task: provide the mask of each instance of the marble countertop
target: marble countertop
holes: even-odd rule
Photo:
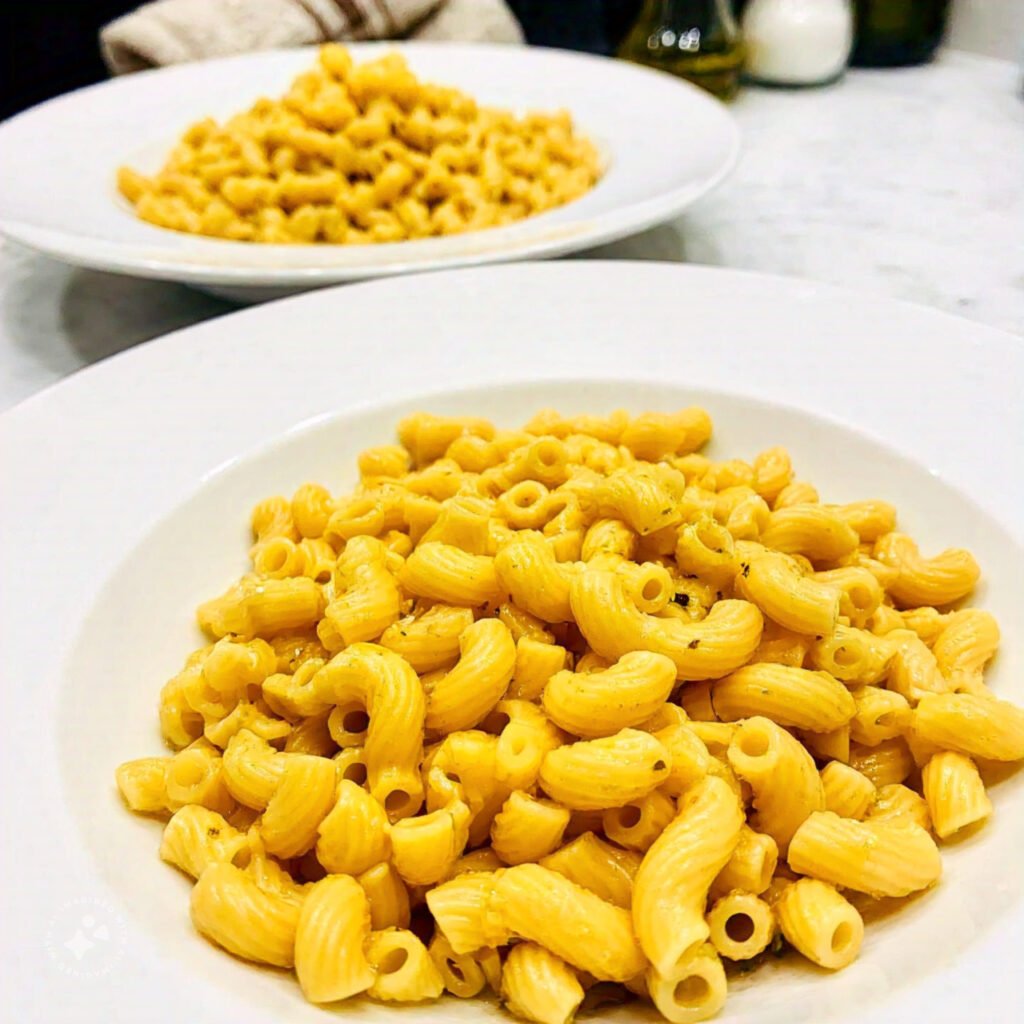
[[[794,275],[919,302],[1024,335],[1024,104],[1020,71],[1015,64],[949,51],[934,64],[916,69],[850,72],[840,83],[823,89],[791,91],[747,88],[733,107],[745,140],[740,165],[729,181],[673,222],[582,254],[586,257],[682,261]],[[0,410],[77,369],[166,332],[231,310],[228,304],[185,287],[72,269],[5,242],[0,243]]]

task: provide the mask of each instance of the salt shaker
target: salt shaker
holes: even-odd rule
[[[848,62],[853,40],[853,14],[850,0],[751,0],[744,12],[742,26],[748,49],[746,74],[754,80],[769,84],[796,86],[818,85],[832,81],[841,75]]]

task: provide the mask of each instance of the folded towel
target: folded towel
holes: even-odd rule
[[[356,40],[402,38],[523,43],[522,30],[503,0],[155,0],[105,26],[99,34],[103,59],[115,75],[155,67],[270,48],[299,46],[331,40]]]

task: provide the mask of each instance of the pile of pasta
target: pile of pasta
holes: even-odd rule
[[[398,52],[356,66],[346,48],[331,43],[321,49],[317,66],[297,77],[283,100],[260,99],[252,108],[220,125],[209,118],[190,127],[156,176],[147,177],[125,166],[118,170],[118,187],[141,219],[161,227],[235,241],[364,244],[449,235],[509,224],[567,203],[591,189],[601,175],[596,147],[575,131],[569,113],[514,115],[508,111],[479,107],[472,98],[454,89],[419,82]]]
[[[294,970],[308,1000],[327,1004],[363,993],[387,1002],[495,992],[514,1015],[543,1024],[563,1024],[581,1005],[639,996],[675,1023],[707,1019],[726,1001],[726,962],[745,963],[786,943],[823,968],[841,969],[859,955],[866,902],[924,891],[941,877],[938,843],[986,819],[992,810],[981,776],[991,762],[1024,758],[1024,711],[991,695],[982,678],[1000,636],[991,614],[975,609],[950,610],[975,587],[979,567],[963,549],[924,557],[883,500],[830,505],[794,474],[787,451],[774,447],[746,461],[715,461],[699,453],[712,432],[708,413],[694,407],[674,414],[564,417],[544,410],[521,430],[498,430],[485,420],[416,414],[399,424],[400,445],[373,448],[359,456],[360,484],[344,497],[311,483],[254,509],[252,571],[197,612],[209,641],[161,691],[159,722],[174,754],[127,762],[116,777],[132,810],[168,816],[160,856],[194,879],[190,914],[199,933],[240,958]]]

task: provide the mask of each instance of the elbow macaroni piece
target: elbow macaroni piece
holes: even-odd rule
[[[660,742],[649,734],[631,729],[624,729],[612,736],[566,745],[551,751],[545,756],[540,768],[539,783],[547,794],[564,806],[576,810],[599,810],[622,805],[645,796],[667,779],[669,772],[669,754]]]
[[[562,960],[542,946],[528,941],[513,946],[503,967],[501,989],[502,998],[508,1009],[517,1017],[540,1024],[561,1024],[572,1019],[584,997],[584,991],[573,970]]]
[[[644,953],[660,976],[667,976],[678,962],[707,939],[709,930],[704,918],[704,907],[711,884],[733,854],[739,840],[744,815],[738,799],[724,782],[709,775],[693,787],[683,798],[678,815],[646,853],[634,881],[632,912],[637,936]]]
[[[822,505],[781,449],[717,463],[695,451],[710,435],[710,420],[698,410],[634,417],[621,410],[602,418],[540,413],[524,431],[500,431],[481,419],[413,414],[399,426],[400,445],[372,449],[359,458],[360,482],[347,497],[313,484],[255,507],[251,571],[198,613],[209,639],[160,690],[160,729],[173,754],[123,763],[115,779],[128,808],[165,819],[160,857],[195,880],[191,915],[200,933],[241,958],[294,969],[309,1000],[330,1003],[359,993],[392,1004],[479,995],[486,987],[529,1020],[561,1022],[622,984],[674,1021],[701,1021],[722,1006],[726,981],[721,957],[749,963],[781,934],[816,965],[837,970],[858,955],[864,922],[837,889],[898,898],[932,885],[942,873],[937,845],[992,814],[979,766],[1024,759],[1024,711],[992,695],[984,673],[999,644],[999,627],[987,611],[949,608],[978,578],[972,558],[956,549],[924,560],[883,501]],[[395,191],[394,215],[450,223],[474,216],[448,192],[458,175],[454,94],[432,93],[447,168],[402,197],[403,165],[390,147],[361,154],[356,143],[399,123],[422,142],[432,129],[427,113],[403,108],[401,78],[355,75],[369,107],[351,117],[353,135],[317,169],[315,131],[294,136],[274,159],[296,218],[279,229],[312,232],[310,189],[324,195],[342,166],[363,169],[338,218],[372,211],[376,186]],[[230,170],[228,192],[258,204],[259,178]],[[392,230],[384,218],[353,230]]]

